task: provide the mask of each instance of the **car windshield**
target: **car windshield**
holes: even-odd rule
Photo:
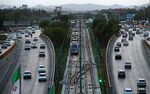
[[[145,82],[145,80],[140,80],[140,82]]]
[[[45,68],[45,66],[43,65],[41,66],[38,67],[40,68]]]
[[[125,92],[132,92],[132,90],[125,90]]]
[[[24,74],[30,74],[30,72],[24,72]]]

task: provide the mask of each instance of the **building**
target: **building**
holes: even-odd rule
[[[21,9],[27,9],[28,7],[28,5],[24,4],[22,4]]]
[[[56,8],[55,6],[54,13],[61,14],[62,12],[62,7],[61,6],[57,6]]]

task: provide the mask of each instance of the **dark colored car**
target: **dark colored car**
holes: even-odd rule
[[[39,53],[39,57],[45,57],[45,51],[40,51]]]
[[[129,40],[133,40],[133,36],[130,35],[128,39]]]
[[[4,43],[1,47],[1,49],[7,49],[7,45],[5,44]]]
[[[125,69],[131,69],[132,67],[131,66],[131,62],[125,62]]]
[[[139,78],[137,81],[137,86],[140,87],[144,87],[145,89],[146,85],[146,80],[143,78]]]
[[[116,46],[121,47],[121,42],[117,42]]]
[[[121,60],[122,59],[122,55],[120,54],[116,54],[115,59],[117,60]]]
[[[126,76],[125,71],[123,70],[119,70],[118,73],[118,78],[125,78]]]
[[[118,46],[115,46],[114,50],[115,52],[119,52],[120,50]]]

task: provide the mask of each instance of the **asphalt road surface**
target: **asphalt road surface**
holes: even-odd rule
[[[142,51],[143,51],[142,42],[142,41],[144,38],[143,39],[142,35],[138,34],[140,35],[135,35],[134,39],[132,40],[134,41],[129,41],[129,46],[124,46],[122,45],[121,49],[120,47],[120,51],[119,53],[123,54],[122,55],[122,60],[115,60],[115,56],[118,52],[113,52],[112,55],[112,65],[114,77],[114,80],[116,88],[117,94],[123,94],[123,90],[128,87],[133,89],[133,92],[136,94],[137,92],[137,79],[141,77],[144,77],[146,80],[147,84],[146,91],[147,89],[147,94],[150,94],[150,78],[149,71],[150,73],[150,68],[149,68],[147,63],[148,63],[145,58]],[[126,74],[126,78],[124,79],[119,79],[118,76],[118,70],[123,70],[121,69],[125,70]],[[127,63],[127,61],[131,62],[132,66],[132,69],[125,69],[124,66],[126,61]],[[116,42],[121,42],[121,38],[122,37],[118,38]],[[128,38],[127,39],[128,41]]]
[[[32,78],[28,80],[24,80],[22,75],[21,84],[21,90],[22,94],[45,94],[47,91],[48,85],[48,81],[46,82],[39,82],[38,79],[39,74],[38,71],[38,67],[40,64],[44,64],[46,68],[46,73],[48,80],[50,74],[48,73],[50,68],[50,66],[49,68],[51,60],[50,54],[51,54],[48,48],[48,46],[39,36],[41,32],[39,31],[41,30],[37,30],[35,34],[33,34],[32,39],[30,35],[29,37],[27,38],[31,40],[31,44],[32,42],[33,37],[38,37],[38,41],[36,43],[38,47],[37,49],[32,49],[32,48],[29,50],[24,50],[25,42],[25,38],[23,33],[22,37],[23,38],[19,40],[22,42],[22,45],[20,53],[21,53],[19,57],[18,64],[21,64],[21,74],[23,74],[23,72],[27,70],[32,72]],[[45,51],[45,57],[39,57],[39,52],[41,49],[39,48],[41,43],[45,43],[46,46]],[[11,80],[8,85],[6,87],[3,94],[10,94],[11,88],[12,84],[11,86]]]

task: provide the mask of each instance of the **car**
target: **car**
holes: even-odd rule
[[[127,38],[127,33],[123,34],[122,33],[122,38]]]
[[[143,78],[139,78],[137,81],[137,86],[140,87],[146,87],[146,80]]]
[[[11,46],[11,45],[10,41],[6,41],[2,44],[9,46]]]
[[[0,55],[2,53],[2,49],[0,49]]]
[[[136,34],[140,34],[140,31],[138,30],[137,29]]]
[[[146,94],[146,88],[138,88],[137,90],[137,94]]]
[[[34,48],[32,49],[36,48],[37,48],[37,47],[36,43],[32,43],[31,46],[31,48]]]
[[[130,35],[128,39],[129,40],[133,40],[133,36]]]
[[[33,41],[38,41],[38,39],[39,38],[35,37],[34,36]]]
[[[125,69],[131,69],[132,68],[131,63],[132,62],[125,62],[125,67],[124,65]]]
[[[25,45],[25,50],[30,50],[30,45],[28,44],[29,45]]]
[[[23,30],[21,33],[22,34],[24,34]]]
[[[39,80],[39,82],[45,82],[47,80],[46,73],[40,73],[38,78]]]
[[[26,39],[25,42],[25,44],[30,44],[31,43],[30,39]]]
[[[17,36],[17,39],[22,39],[22,37],[19,33]]]
[[[39,53],[39,57],[45,57],[45,51],[40,51]]]
[[[6,44],[2,44],[1,47],[1,49],[7,49],[7,45]]]
[[[33,29],[32,34],[35,34],[35,30],[34,31]]]
[[[39,65],[38,70],[39,73],[45,73],[46,72],[45,65]]]
[[[134,26],[133,31],[136,31],[136,28]]]
[[[117,42],[116,45],[116,46],[121,47],[121,42]]]
[[[128,33],[130,37],[132,35],[133,37],[133,33],[134,32],[130,31]]]
[[[41,44],[40,45],[40,49],[45,49],[45,44],[43,43]]]
[[[121,60],[122,59],[122,55],[120,54],[116,54],[115,59],[117,60]]]
[[[115,52],[119,52],[120,51],[119,46],[115,46],[114,50]]]
[[[148,32],[144,32],[143,37],[148,37],[149,33]]]
[[[122,38],[121,41],[122,43],[126,41],[126,38]]]
[[[118,73],[118,78],[125,78],[126,76],[125,71],[123,70],[119,70]]]
[[[25,34],[25,37],[29,37],[29,34]]]
[[[134,94],[132,89],[130,88],[126,88],[125,87],[124,92],[123,94]]]
[[[127,41],[126,40],[123,44],[123,46],[129,46],[129,42]]]
[[[143,32],[142,28],[140,31],[139,29],[140,34],[144,33]]]
[[[147,37],[146,40],[149,41],[150,41],[150,37]]]
[[[32,77],[32,73],[29,71],[25,71],[23,74],[23,78],[26,79],[31,79]]]

